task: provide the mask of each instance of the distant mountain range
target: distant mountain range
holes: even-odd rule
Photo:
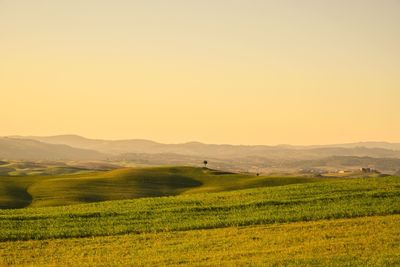
[[[51,144],[38,141],[31,139],[18,139],[14,138],[0,137],[0,159],[36,160],[98,160],[106,158],[104,154],[96,151],[73,147],[61,144]]]
[[[340,155],[341,156],[360,156],[400,158],[400,143],[374,142],[365,142],[333,145],[303,146],[280,145],[276,146],[256,145],[252,146],[248,145],[225,145],[205,144],[198,142],[193,142],[178,144],[163,144],[152,141],[139,139],[123,140],[110,140],[90,139],[76,135],[59,135],[57,136],[42,137],[34,136],[13,136],[8,138],[36,140],[43,143],[52,144],[65,145],[76,148],[98,151],[105,154],[116,155],[127,153],[135,153],[158,154],[168,153],[184,155],[199,156],[207,156],[217,158],[232,158],[254,156],[277,158],[317,158]]]
[[[163,144],[147,140],[134,139],[130,140],[110,140],[90,139],[75,135],[60,135],[47,137],[31,136],[13,136],[0,138],[0,159],[45,160],[90,160],[131,161],[143,164],[165,164],[194,165],[204,159],[209,159],[220,168],[238,169],[277,168],[293,168],[332,167],[341,168],[363,166],[381,167],[394,172],[400,169],[400,144],[383,142],[365,142],[345,144],[309,146],[301,146],[281,145],[275,146],[257,145],[253,146],[247,145],[219,145],[194,142],[179,144]]]

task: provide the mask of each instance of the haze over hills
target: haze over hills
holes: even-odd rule
[[[192,142],[180,144],[163,144],[152,141],[139,139],[123,140],[109,140],[91,139],[75,135],[61,135],[48,137],[28,136],[24,137],[18,136],[0,138],[0,159],[25,160],[98,160],[122,162],[126,161],[142,165],[182,165],[199,166],[204,159],[208,159],[214,168],[236,171],[268,172],[275,171],[292,171],[316,168],[322,170],[331,169],[356,169],[360,167],[368,167],[375,168],[388,173],[394,173],[400,169],[400,144],[381,142],[367,142],[347,144],[310,146],[299,146],[281,145],[275,146],[257,145],[253,146],[247,145],[225,145],[205,144],[198,142]]]
[[[19,139],[3,137],[0,137],[0,158],[7,159],[30,160],[96,160],[105,159],[107,156],[97,151],[73,147],[62,144],[51,144],[29,139]]]
[[[230,158],[250,156],[259,156],[279,158],[305,158],[303,157],[315,158],[338,155],[349,156],[356,156],[387,157],[400,158],[400,143],[376,142],[364,142],[344,144],[302,146],[282,145],[273,146],[261,145],[234,145],[224,144],[220,145],[212,144],[205,144],[198,142],[191,142],[179,144],[164,144],[148,140],[139,139],[117,140],[111,140],[91,139],[75,135],[60,135],[47,137],[33,136],[28,136],[24,137],[18,136],[10,136],[13,138],[31,139],[45,143],[54,144],[61,144],[83,149],[95,150],[103,153],[112,154],[135,153],[157,154],[166,153],[197,156],[209,156],[219,158]]]
[[[302,149],[309,148],[307,149],[324,148],[331,148],[335,147],[344,148],[355,148],[359,147],[368,148],[379,148],[391,150],[400,150],[400,143],[383,142],[373,141],[367,141],[369,142],[365,142],[345,143],[339,144],[317,145],[302,145],[304,146],[298,145],[290,145],[286,144],[284,145],[280,145],[278,146],[290,148]]]

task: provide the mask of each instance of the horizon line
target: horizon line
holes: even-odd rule
[[[209,143],[196,140],[187,141],[179,142],[163,142],[145,138],[96,138],[88,137],[83,135],[75,134],[56,134],[54,135],[10,135],[0,136],[4,138],[24,139],[37,138],[66,137],[68,136],[73,137],[77,137],[90,140],[107,141],[144,141],[167,145],[180,145],[185,144],[196,143],[206,145],[217,145],[224,146],[222,145],[239,146],[268,146],[277,147],[281,146],[304,147],[332,146],[353,144],[374,143],[399,144],[400,142],[390,141],[379,141],[373,140],[361,141],[345,142],[341,142],[321,144],[292,144],[288,143],[270,144],[249,144],[227,143]]]

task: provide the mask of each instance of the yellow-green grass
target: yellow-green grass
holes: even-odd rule
[[[274,266],[396,266],[400,264],[400,177],[382,177],[378,178],[339,179],[318,180],[312,183],[283,184],[274,180],[270,183],[283,186],[262,187],[224,192],[184,194],[197,187],[189,187],[175,196],[109,201],[77,205],[0,210],[0,265],[33,266],[94,266],[161,266],[165,265]],[[240,182],[240,175],[217,173],[211,170],[197,169],[197,176],[192,169],[188,169],[194,182],[208,172],[210,182],[205,178],[197,188],[207,185],[215,191],[220,191],[212,176],[226,176],[227,181],[221,182],[221,191],[234,188],[228,186],[234,177]],[[114,172],[91,174],[87,179],[130,179],[134,170],[126,169]],[[140,175],[144,185],[148,184],[148,179],[160,187],[165,176],[165,169],[147,169],[148,177]],[[182,175],[184,168],[171,168],[168,172]],[[258,186],[258,177],[242,176],[253,181],[248,184]],[[83,176],[69,176],[68,181],[80,181]],[[47,181],[40,177],[36,177],[35,185]],[[174,188],[184,188],[181,182]],[[155,179],[155,173],[160,173],[159,180]]]
[[[63,238],[116,235],[117,234],[158,232],[217,228],[269,224],[288,222],[311,221],[327,219],[350,218],[377,215],[400,214],[400,178],[392,177],[383,178],[365,178],[345,180],[331,180],[324,182],[296,184],[273,187],[266,187],[225,192],[190,194],[171,197],[145,198],[130,200],[109,201],[85,204],[55,207],[31,208],[8,210],[0,210],[0,241]]]
[[[154,167],[152,168],[127,168],[104,172],[83,173],[63,175],[28,176],[14,177],[0,177],[0,208],[10,208],[56,206],[112,200],[130,199],[146,197],[172,196],[182,194],[189,194],[205,192],[216,192],[250,188],[322,181],[325,178],[281,177],[271,177],[229,173],[202,168],[186,167]]]
[[[20,241],[6,242],[0,242],[0,265],[35,266],[170,266],[178,265],[197,266],[356,266],[400,266],[400,215],[390,215],[348,219],[326,220],[314,222],[302,222],[262,226],[234,227],[216,229],[134,234],[102,237]]]

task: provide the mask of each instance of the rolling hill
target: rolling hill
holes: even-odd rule
[[[289,184],[315,182],[329,179],[323,178],[285,177],[276,178],[272,177],[230,173],[208,169],[191,167],[155,167],[153,168],[127,168],[108,171],[95,171],[91,173],[87,172],[67,175],[25,176],[18,177],[8,176],[0,177],[0,208],[8,208],[50,206],[54,206],[113,200],[168,196],[208,192],[217,192],[249,188],[287,185]]]
[[[308,146],[304,147],[283,145],[279,146],[246,146],[224,145],[212,145],[195,142],[180,144],[162,144],[145,140],[102,140],[90,139],[74,135],[61,135],[63,136],[39,137],[24,137],[29,139],[24,139],[20,137],[0,139],[0,159],[41,160],[72,160],[76,161],[101,160],[105,161],[109,164],[121,164],[125,166],[139,165],[146,166],[173,165],[200,166],[204,159],[208,160],[212,168],[238,172],[285,173],[290,172],[294,173],[307,169],[315,169],[319,171],[356,170],[362,167],[374,168],[384,173],[393,174],[400,169],[400,151],[387,148],[397,148],[396,144],[373,142],[340,145],[316,146]]]

